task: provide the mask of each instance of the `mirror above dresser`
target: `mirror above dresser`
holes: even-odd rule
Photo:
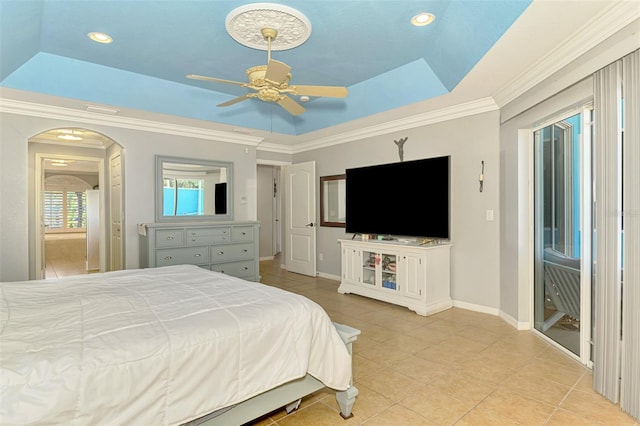
[[[156,222],[228,221],[233,220],[233,163],[220,161],[164,156],[156,156],[155,197],[155,208]]]

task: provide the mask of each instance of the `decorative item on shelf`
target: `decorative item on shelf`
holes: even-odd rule
[[[389,268],[389,266],[391,262],[391,260],[388,256],[384,256],[382,263],[382,266],[384,270],[390,269]]]
[[[386,277],[382,282],[382,287],[395,290],[397,289],[397,285],[395,281],[395,277],[393,276],[388,276],[390,277]]]
[[[399,140],[394,140],[394,142],[398,147],[398,152],[401,163],[403,160],[404,155],[403,154],[403,147],[404,143],[408,140],[408,137],[404,137]]]

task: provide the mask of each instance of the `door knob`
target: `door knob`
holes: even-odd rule
[[[312,222],[311,222],[308,224],[304,226],[308,227],[313,227],[316,225]]]

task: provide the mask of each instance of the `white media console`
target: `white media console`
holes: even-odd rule
[[[452,307],[450,292],[450,243],[435,242],[423,245],[416,242],[385,241],[373,240],[366,241],[358,240],[339,240],[341,245],[342,265],[341,283],[337,291],[342,294],[353,293],[406,307],[421,315],[430,315]]]

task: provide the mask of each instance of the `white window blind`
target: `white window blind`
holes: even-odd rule
[[[58,230],[64,228],[64,195],[63,191],[46,191],[44,195],[44,223],[48,230]]]
[[[79,191],[45,191],[44,196],[44,222],[48,232],[57,232],[84,231],[86,228],[86,193]]]
[[[596,233],[595,282],[594,355],[593,388],[613,402],[619,402],[622,409],[637,419],[640,417],[640,259],[637,255],[640,251],[640,174],[638,169],[640,155],[640,51],[637,51],[594,73],[595,141],[595,160],[594,164]]]
[[[624,233],[623,260],[622,343],[621,376],[621,408],[635,418],[640,420],[640,255],[640,167],[640,97],[640,49],[623,58],[623,80],[624,119],[623,164],[623,225]]]

